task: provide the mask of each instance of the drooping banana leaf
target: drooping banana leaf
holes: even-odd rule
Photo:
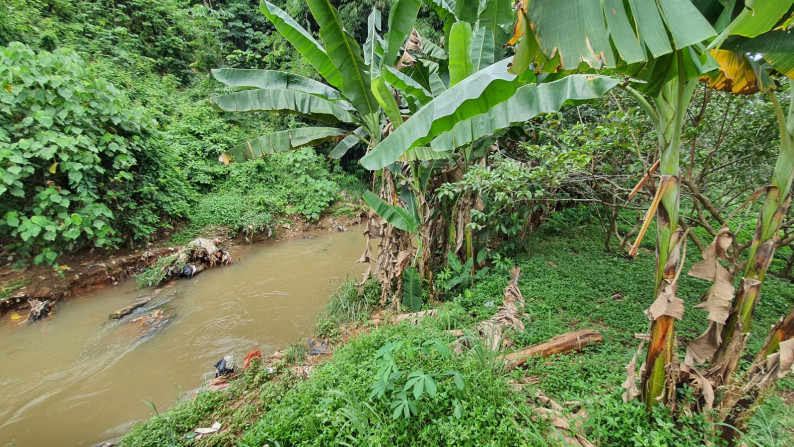
[[[441,47],[429,40],[423,40],[423,52],[425,56],[438,61],[441,60],[448,60],[448,55],[446,51]]]
[[[225,158],[224,163],[236,162],[254,159],[280,152],[284,152],[305,146],[331,140],[339,140],[350,132],[345,130],[336,128],[320,127],[308,127],[276,132],[266,135],[236,146],[224,154]]]
[[[452,155],[450,152],[442,152],[436,151],[429,147],[423,146],[419,146],[408,150],[401,159],[403,161],[422,161],[445,160],[451,159]]]
[[[545,64],[552,63],[566,70],[577,69],[582,62],[595,68],[607,67],[614,68],[621,62],[628,64],[647,61],[646,49],[655,58],[714,37],[716,33],[708,22],[689,0],[660,0],[654,1],[628,0],[629,9],[625,9],[623,0],[605,0],[601,2],[586,0],[569,0],[562,8],[557,0],[522,0],[519,8],[532,23],[532,27],[521,25],[516,27],[517,33],[527,30],[527,38],[534,38],[539,45],[525,45],[522,51],[532,50],[537,52],[528,57],[535,60],[542,53]],[[617,51],[613,52],[612,43]]]
[[[398,106],[394,98],[390,89],[382,77],[378,77],[372,80],[372,84],[373,94],[386,115],[392,123],[395,129],[399,127],[403,122],[403,120]]]
[[[362,116],[377,113],[378,105],[371,91],[370,79],[359,45],[347,31],[345,31],[337,10],[326,0],[307,0],[312,15],[320,27],[320,35],[325,45],[326,52],[341,74],[342,78],[340,89]]]
[[[504,59],[466,78],[437,97],[417,112],[403,125],[386,138],[361,160],[363,167],[372,170],[379,169],[392,163],[410,148],[422,145],[438,135],[451,129],[459,122],[486,112],[494,106],[510,98],[520,86],[514,81],[516,77],[506,71],[510,59]]]
[[[449,46],[449,64],[450,86],[454,86],[455,84],[468,77],[475,72],[474,65],[472,62],[472,26],[467,22],[457,22],[451,27]]]
[[[402,207],[389,204],[370,191],[364,191],[363,199],[375,212],[390,224],[396,228],[410,232],[415,232],[419,224],[410,211]]]
[[[421,5],[420,0],[397,0],[391,8],[388,21],[389,30],[385,36],[386,45],[386,49],[383,61],[384,65],[393,66],[396,62],[399,52],[405,41],[412,31]]]
[[[279,89],[256,89],[238,92],[211,98],[212,104],[221,110],[235,112],[270,111],[281,111],[309,117],[320,121],[333,123],[341,121],[351,123],[357,122],[356,117],[348,110],[349,105],[342,101],[330,101],[308,93],[293,90]]]
[[[417,82],[403,73],[389,66],[385,66],[380,75],[390,84],[405,94],[416,98],[419,103],[423,105],[431,101],[433,95]]]
[[[341,140],[329,154],[329,158],[338,159],[345,155],[351,148],[360,143],[364,142],[366,135],[363,128],[359,127],[352,132],[352,133]]]
[[[325,78],[328,83],[338,88],[341,88],[342,82],[342,76],[340,72],[334,64],[324,48],[302,27],[288,14],[276,6],[266,1],[260,2],[260,10],[265,16],[275,27],[280,34],[289,41],[292,46]]]
[[[569,100],[587,100],[600,97],[618,84],[617,80],[606,76],[571,75],[553,82],[542,84],[531,84],[520,87],[510,99],[494,106],[488,112],[457,123],[452,130],[440,135],[430,142],[433,151],[449,151],[490,135],[502,129],[523,123],[539,114],[558,111]]]
[[[225,68],[211,70],[215,79],[230,87],[247,87],[267,89],[268,88],[289,89],[312,94],[331,100],[345,99],[339,91],[312,79],[286,72],[254,69],[239,69]]]

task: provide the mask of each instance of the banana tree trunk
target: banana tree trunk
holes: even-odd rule
[[[733,388],[727,393],[722,402],[720,416],[723,426],[721,436],[731,445],[735,445],[767,391],[771,389],[778,380],[791,372],[792,366],[789,359],[794,351],[794,307],[787,316],[782,318],[772,328],[765,344],[755,362],[747,373],[744,386],[740,388]]]
[[[754,312],[759,300],[762,283],[775,252],[781,227],[791,201],[790,193],[794,172],[794,95],[790,99],[788,115],[784,114],[783,110],[774,93],[770,91],[770,98],[774,106],[780,129],[781,145],[771,184],[767,188],[765,201],[759,216],[746,267],[732,310],[722,332],[722,343],[712,363],[713,378],[717,384],[730,384],[731,378],[736,369],[747,342]]]
[[[687,81],[681,75],[666,84],[659,95],[654,100],[656,116],[655,122],[659,136],[661,180],[657,194],[660,198],[656,214],[657,224],[655,287],[655,300],[648,313],[652,321],[649,345],[641,378],[641,397],[648,407],[667,402],[674,392],[675,384],[675,320],[683,316],[683,303],[676,295],[681,247],[684,242],[683,231],[678,225],[680,196],[679,155],[683,122],[695,85],[695,81]]]

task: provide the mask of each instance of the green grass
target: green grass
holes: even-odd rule
[[[603,252],[601,234],[595,226],[584,224],[565,232],[537,230],[530,240],[531,255],[500,259],[490,272],[462,293],[445,297],[435,317],[425,319],[418,325],[385,326],[361,335],[335,350],[333,357],[315,368],[306,382],[286,372],[274,377],[260,372],[247,372],[241,384],[235,384],[228,395],[234,405],[220,405],[208,414],[198,406],[202,427],[219,418],[228,421],[233,431],[189,445],[235,445],[264,445],[564,445],[559,432],[531,415],[537,389],[559,402],[579,401],[570,411],[584,410],[588,416],[579,431],[598,446],[699,446],[713,441],[713,426],[701,415],[672,414],[662,407],[649,415],[640,403],[622,403],[624,369],[639,345],[633,334],[648,331],[648,319],[643,313],[653,300],[653,254],[643,250],[635,260]],[[604,334],[604,342],[587,348],[581,353],[529,360],[526,370],[503,371],[495,354],[478,344],[455,355],[444,355],[437,342],[444,346],[453,341],[447,329],[474,329],[478,322],[489,317],[501,301],[510,266],[515,263],[523,269],[519,286],[527,302],[526,332],[511,337],[518,346],[530,345],[578,328],[596,328]],[[783,400],[771,394],[761,406],[749,426],[748,445],[788,445],[794,415]],[[317,331],[331,337],[340,325],[360,322],[373,305],[374,290],[360,297],[351,283],[345,283],[334,293],[318,322]],[[761,347],[768,327],[794,303],[794,287],[789,283],[768,277],[747,352],[754,353]],[[699,335],[706,327],[705,312],[693,309],[710,284],[683,275],[678,290],[687,310],[676,334],[683,343]],[[162,415],[147,424],[165,440],[169,430],[187,425],[165,424]],[[519,392],[509,390],[508,381],[526,376],[534,378],[538,385],[527,385]],[[289,363],[299,363],[305,355],[305,342],[288,349]],[[419,391],[409,377],[425,378],[435,385],[432,396],[427,386]],[[136,445],[138,433],[150,433],[139,426],[122,445]],[[690,246],[685,269],[700,259],[696,249]],[[384,364],[396,366],[392,374],[383,375]],[[459,374],[464,386],[460,389],[452,378]],[[781,381],[778,388],[791,387],[791,381]]]
[[[0,301],[4,300],[13,295],[17,291],[30,283],[30,279],[25,277],[15,279],[11,280],[5,282],[0,285]]]

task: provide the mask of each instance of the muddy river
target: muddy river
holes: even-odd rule
[[[132,303],[148,290],[136,290],[134,280],[58,304],[52,317],[34,324],[19,324],[10,312],[1,317],[0,328],[0,446],[40,447],[49,446],[90,446],[123,435],[135,421],[152,416],[151,402],[160,410],[167,409],[181,393],[201,386],[214,377],[214,363],[229,353],[241,363],[244,356],[253,349],[260,349],[265,356],[308,335],[330,291],[348,277],[358,279],[364,266],[353,263],[362,253],[364,239],[356,227],[351,231],[261,245],[233,248],[233,255],[242,259],[232,266],[208,270],[189,280],[182,280],[159,293],[152,303],[162,306],[173,318],[153,335],[138,323],[109,321],[109,314]]]

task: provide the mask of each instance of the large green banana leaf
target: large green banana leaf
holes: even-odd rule
[[[339,91],[312,79],[286,72],[268,70],[248,69],[236,69],[226,68],[210,70],[215,79],[230,87],[276,88],[283,89],[289,89],[317,95],[329,100],[345,99]]]
[[[418,228],[419,223],[412,212],[402,207],[389,204],[370,191],[365,191],[362,198],[375,212],[393,226],[404,231],[413,232]]]
[[[421,5],[420,0],[397,0],[391,8],[388,21],[389,30],[385,36],[386,44],[386,49],[383,61],[384,65],[391,66],[395,64],[400,51],[405,41],[412,31]]]
[[[457,22],[452,27],[450,32],[449,49],[449,64],[450,86],[453,86],[462,80],[468,77],[475,72],[474,65],[472,62],[472,26],[467,22]]]
[[[449,151],[506,128],[520,124],[540,114],[558,111],[569,100],[587,100],[600,97],[618,84],[617,80],[606,76],[571,75],[553,82],[542,84],[531,84],[520,87],[510,99],[494,106],[488,112],[457,123],[451,131],[445,132],[431,141],[431,146],[434,151]]]
[[[342,75],[341,90],[362,116],[378,113],[378,104],[372,93],[368,71],[363,59],[361,49],[358,44],[349,33],[345,31],[337,10],[326,0],[307,0],[312,15],[320,27],[320,35],[324,43],[328,55]]]
[[[372,12],[368,18],[368,35],[363,47],[363,52],[364,62],[366,66],[370,67],[370,77],[373,78],[379,75],[379,68],[381,64],[383,42],[379,34],[381,27],[381,19],[380,12],[374,7]]]
[[[451,129],[459,122],[486,112],[491,108],[513,96],[519,85],[515,80],[515,76],[506,71],[510,59],[504,59],[470,76],[444,92],[418,111],[403,125],[386,138],[360,161],[365,168],[372,170],[380,169],[394,162],[410,148],[422,145],[438,135]]]
[[[357,118],[350,111],[343,101],[330,101],[308,93],[293,90],[281,89],[258,89],[237,92],[210,99],[213,105],[223,111],[238,112],[267,111],[281,111],[309,117],[324,122],[339,122],[358,123]]]
[[[467,22],[471,25],[475,25],[480,11],[480,0],[456,0],[455,5],[455,15],[459,21]]]
[[[576,70],[582,63],[595,68],[615,68],[622,63],[630,64],[648,61],[648,52],[655,58],[714,37],[716,33],[708,22],[689,0],[604,0],[600,2],[589,0],[567,0],[563,8],[558,0],[522,0],[520,7],[521,13],[517,33],[526,32],[525,38],[534,38],[538,44],[520,47],[518,56],[542,61],[567,70]],[[521,55],[521,51],[532,51],[529,55]],[[527,19],[533,26],[527,26]]]
[[[350,132],[342,129],[323,127],[308,127],[276,132],[266,135],[236,146],[224,154],[226,158],[225,162],[250,160],[280,152],[284,152],[308,145],[331,140],[339,140]]]
[[[432,100],[432,94],[423,87],[417,82],[403,73],[391,67],[386,66],[381,72],[381,76],[391,85],[404,93],[414,98],[422,105],[426,104]]]
[[[495,48],[494,35],[488,29],[481,27],[482,28],[477,28],[472,37],[471,60],[474,72],[478,71],[481,69],[494,63]]]
[[[279,33],[290,42],[290,43],[323,77],[330,84],[338,88],[342,87],[342,76],[340,72],[334,64],[324,48],[302,27],[288,14],[276,6],[266,1],[260,2],[260,9],[267,19],[271,21]]]
[[[363,127],[359,127],[350,134],[341,140],[332,150],[329,154],[329,158],[338,159],[345,155],[349,149],[360,143],[365,142],[366,134],[364,131]]]
[[[392,123],[393,127],[396,128],[400,126],[403,122],[399,107],[392,95],[392,91],[382,77],[378,77],[372,80],[372,84],[373,94],[386,115]]]
[[[479,16],[478,26],[485,29],[490,33],[495,44],[494,48],[499,49],[509,41],[512,31],[512,27],[515,20],[515,15],[513,9],[513,0],[488,0]]]

